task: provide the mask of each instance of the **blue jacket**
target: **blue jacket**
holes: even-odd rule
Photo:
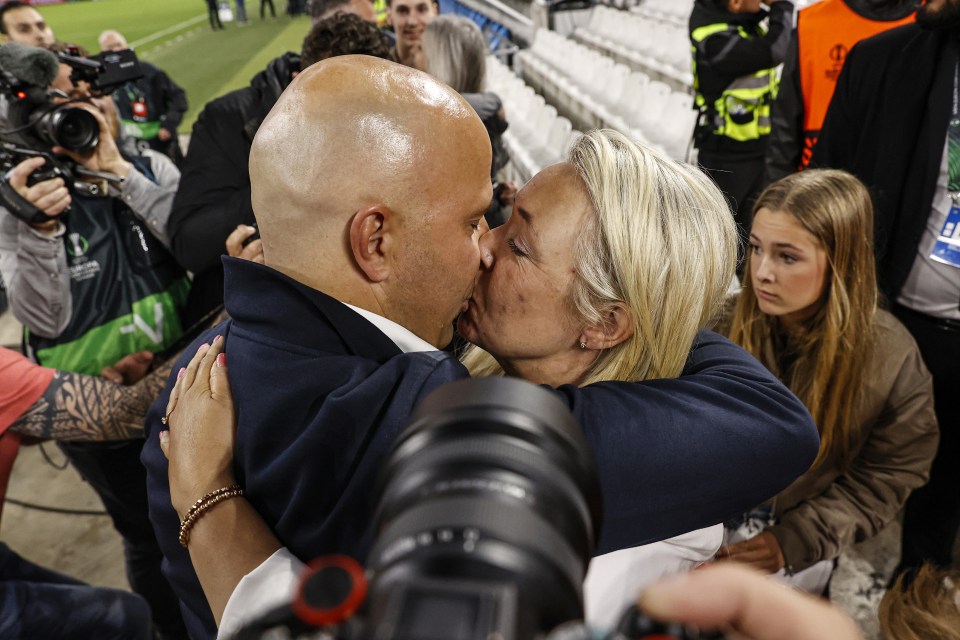
[[[442,352],[404,354],[376,328],[346,306],[267,267],[228,258],[224,260],[226,279],[226,307],[232,319],[201,336],[186,355],[218,334],[225,336],[231,383],[237,409],[236,475],[252,504],[285,545],[303,560],[336,552],[363,559],[371,544],[371,487],[394,437],[402,431],[415,404],[437,386],[469,375],[456,359]],[[603,382],[582,389],[566,385],[556,391],[580,422],[598,460],[604,501],[604,519],[597,554],[666,538],[722,521],[774,496],[807,470],[820,447],[816,429],[803,405],[751,356],[715,333],[701,332],[681,378],[640,383]],[[169,395],[165,391],[149,411],[142,460],[147,469],[151,519],[165,557],[164,570],[184,605],[184,618],[193,639],[215,637],[216,628],[186,551],[177,543],[178,519],[170,504],[166,462],[156,437]],[[185,354],[173,371],[187,363]]]

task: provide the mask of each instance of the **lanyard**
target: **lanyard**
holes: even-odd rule
[[[948,145],[948,191],[954,196],[960,192],[960,62],[957,63],[954,75],[951,115],[947,131]]]

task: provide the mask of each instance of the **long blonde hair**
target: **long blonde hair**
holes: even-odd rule
[[[708,324],[720,307],[734,272],[736,251],[736,229],[720,190],[698,169],[675,161],[612,130],[597,130],[583,135],[567,156],[588,191],[593,213],[580,234],[575,247],[576,274],[571,300],[583,325],[601,325],[619,304],[629,310],[634,334],[618,345],[600,352],[585,376],[576,383],[584,385],[603,380],[635,381],[680,375],[697,332]],[[503,374],[493,358],[478,348],[471,347],[462,360],[474,376]]]
[[[750,273],[751,256],[748,252],[745,270],[747,276],[733,315],[729,337],[764,363],[802,400],[817,424],[821,440],[820,452],[813,466],[834,455],[842,466],[850,462],[858,414],[856,397],[865,373],[864,368],[874,334],[874,319],[878,301],[873,243],[873,211],[870,196],[865,186],[850,173],[834,170],[808,170],[787,177],[767,187],[754,204],[754,212],[764,209],[789,214],[820,243],[826,254],[829,269],[822,305],[797,334],[787,335],[779,325],[779,320],[760,311]],[[784,343],[781,353],[764,353],[764,345]],[[790,354],[796,358],[782,370],[784,354]]]
[[[899,577],[895,586],[887,591],[879,606],[878,615],[883,636],[891,640],[960,640],[960,570],[939,570],[931,565],[924,565],[909,586],[904,586],[904,576]]]

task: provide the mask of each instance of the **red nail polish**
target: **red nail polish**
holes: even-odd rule
[[[224,367],[226,364],[226,354],[224,353],[219,353],[216,359],[216,366],[219,367]]]
[[[186,369],[185,367],[180,369],[177,375],[177,380],[179,380],[184,374]]]

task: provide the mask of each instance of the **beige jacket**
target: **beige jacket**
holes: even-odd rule
[[[868,363],[864,386],[858,397],[849,399],[861,405],[860,420],[854,446],[855,457],[845,474],[836,459],[828,459],[799,478],[774,499],[778,524],[770,528],[782,548],[788,572],[800,571],[821,560],[835,558],[846,548],[874,536],[895,518],[912,490],[926,483],[939,440],[939,431],[934,411],[932,379],[909,332],[889,312],[878,310],[876,319],[877,335]],[[773,360],[772,345],[767,345],[762,361],[769,367]]]

